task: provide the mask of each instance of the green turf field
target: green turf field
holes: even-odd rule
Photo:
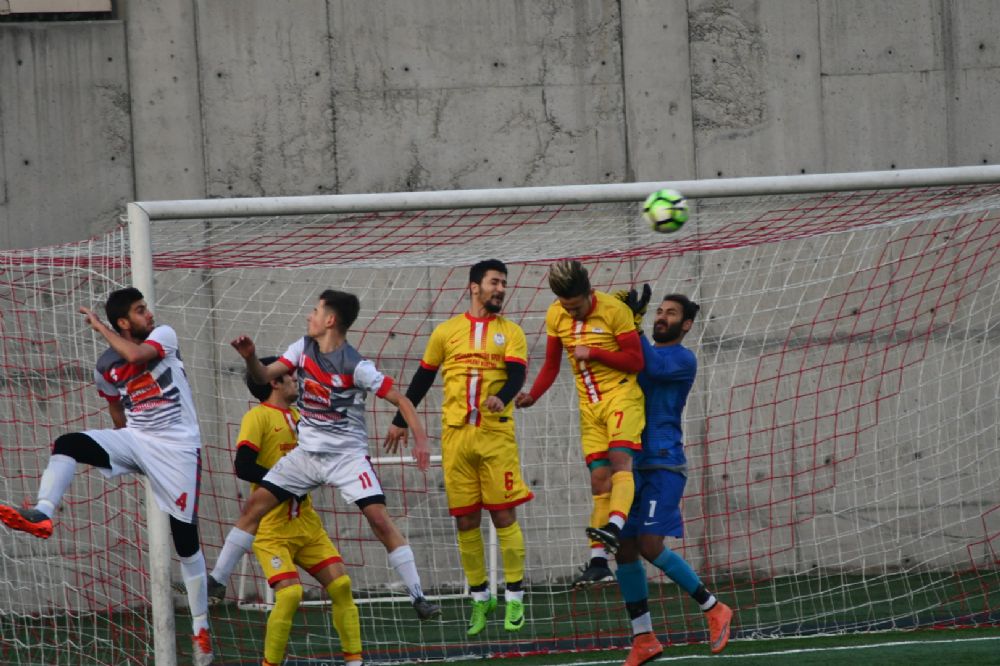
[[[717,594],[734,608],[733,642],[722,657],[708,654],[703,618],[688,598],[673,585],[651,585],[651,609],[657,633],[668,648],[658,662],[696,661],[708,658],[737,659],[740,664],[924,663],[944,659],[948,664],[1000,664],[1000,614],[995,603],[999,571],[981,571],[976,574],[912,573],[865,577],[857,575],[798,576],[759,581],[735,581],[727,588],[716,586]],[[518,634],[508,634],[502,627],[502,603],[486,630],[473,640],[465,636],[468,601],[460,598],[442,600],[443,618],[421,625],[406,603],[359,602],[366,659],[369,664],[433,661],[467,665],[501,657],[516,666],[544,664],[621,664],[630,640],[629,624],[616,586],[580,591],[560,586],[531,586],[527,598],[528,625]],[[0,616],[0,664],[152,664],[148,653],[152,640],[143,611],[34,618]],[[211,609],[218,666],[260,664],[267,614],[228,603]],[[331,626],[328,606],[302,607],[296,617],[288,650],[290,666],[340,664],[338,640]],[[188,619],[180,602],[176,619],[180,664],[189,663]]]

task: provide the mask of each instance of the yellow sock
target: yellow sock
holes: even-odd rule
[[[506,527],[496,529],[504,569],[505,579],[507,583],[522,581],[524,576],[525,547],[523,535],[518,523],[514,523]]]
[[[623,522],[627,517],[634,498],[635,487],[633,473],[629,471],[614,472],[611,478],[612,486],[610,497],[609,516],[614,515],[619,515]]]
[[[264,660],[274,664],[282,663],[290,633],[293,617],[302,599],[303,593],[303,586],[295,584],[275,590],[275,603],[267,619],[264,647]]]
[[[332,581],[325,589],[332,601],[332,620],[339,637],[345,662],[361,659],[362,648],[360,627],[359,612],[352,595],[351,581],[348,575],[344,574]]]
[[[593,496],[593,506],[589,526],[597,528],[602,527],[608,522],[610,499],[612,494],[608,493]],[[591,547],[604,547],[601,543],[592,540]]]
[[[469,585],[474,587],[485,583],[487,579],[483,541],[480,527],[470,530],[458,531],[457,539],[461,563]]]

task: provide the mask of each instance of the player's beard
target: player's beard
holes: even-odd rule
[[[661,324],[658,322],[654,324],[652,335],[654,341],[661,344],[676,342],[681,337],[683,322],[678,322],[674,324]]]
[[[484,309],[491,314],[496,314],[501,311],[503,303],[503,299],[502,295],[497,297],[492,297],[486,300],[483,304]]]

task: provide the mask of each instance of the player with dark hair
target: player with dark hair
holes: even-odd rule
[[[527,354],[526,338],[520,326],[499,314],[506,296],[507,266],[494,258],[471,266],[468,286],[470,298],[469,310],[436,326],[406,395],[415,406],[426,396],[440,368],[444,378],[444,399],[442,407],[442,458],[449,511],[455,518],[460,559],[472,594],[472,609],[467,635],[479,635],[498,602],[489,591],[481,526],[482,509],[486,508],[496,529],[505,573],[505,630],[520,631],[525,621],[522,586],[525,555],[524,539],[514,509],[534,497],[522,478],[513,418],[513,399],[524,383]],[[398,413],[386,437],[386,449],[394,452],[406,437],[405,423]]]
[[[617,578],[633,628],[633,645],[624,666],[637,666],[657,657],[664,650],[653,632],[648,603],[648,582],[640,556],[652,564],[692,596],[708,619],[711,653],[722,652],[729,639],[732,610],[708,591],[690,565],[679,555],[665,545],[665,536],[683,538],[683,518],[679,507],[687,479],[687,463],[683,445],[682,412],[696,375],[697,361],[693,352],[681,344],[694,322],[700,307],[683,294],[667,294],[657,309],[652,334],[655,345],[640,335],[645,364],[638,378],[645,397],[646,425],[642,435],[642,448],[634,460],[636,496],[621,535],[617,557]],[[646,284],[643,298],[637,298],[634,290],[621,298],[632,305],[648,300],[649,288]]]
[[[591,559],[574,582],[576,586],[614,580],[607,562],[608,551],[614,553],[618,545],[618,536],[633,500],[632,454],[640,448],[644,416],[643,398],[636,376],[643,366],[643,356],[634,316],[627,305],[610,295],[593,289],[587,271],[578,260],[555,262],[549,268],[549,285],[557,299],[548,309],[546,317],[547,344],[544,363],[530,390],[517,396],[515,403],[520,409],[533,405],[553,383],[559,372],[561,351],[565,349],[575,375],[579,398],[581,440],[585,464],[589,467],[593,508],[587,534],[591,540]]]
[[[240,557],[251,548],[261,519],[279,503],[304,495],[325,484],[339,489],[344,499],[357,505],[388,552],[389,563],[404,583],[418,617],[423,621],[440,615],[440,608],[424,597],[411,548],[389,516],[382,488],[368,456],[368,435],[365,417],[365,398],[370,391],[398,408],[414,435],[413,455],[420,470],[427,470],[430,455],[426,432],[411,402],[394,387],[392,379],[382,374],[371,361],[364,358],[345,338],[361,307],[356,295],[328,289],[322,293],[307,320],[307,334],[291,345],[277,360],[264,366],[256,355],[255,345],[248,336],[241,335],[230,343],[245,360],[248,375],[254,383],[266,384],[294,372],[298,382],[298,409],[300,414],[298,446],[278,461],[261,480],[228,535],[209,579],[209,594],[216,600],[224,597],[226,583]]]
[[[264,666],[277,666],[283,662],[294,614],[304,596],[297,567],[304,569],[322,585],[332,601],[332,622],[340,639],[345,666],[360,666],[362,662],[359,613],[352,596],[351,583],[340,555],[327,534],[307,494],[301,501],[295,497],[289,498],[274,508],[261,519],[252,547],[263,572],[274,591],[275,603],[268,616],[264,644]],[[293,406],[300,394],[293,372],[266,383],[256,383],[247,375],[246,382],[249,391],[261,402],[242,417],[234,466],[237,477],[249,482],[255,490],[271,468],[297,444],[298,410]],[[277,361],[277,356],[260,359],[265,366]]]
[[[133,473],[147,476],[158,507],[167,513],[192,618],[193,660],[196,666],[209,665],[213,658],[209,628],[205,558],[201,550],[197,521],[201,440],[193,399],[179,352],[177,335],[169,325],[157,326],[140,290],[131,287],[111,292],[104,307],[111,327],[86,307],[79,308],[87,324],[106,339],[110,347],[96,361],[95,380],[99,393],[108,401],[108,408],[115,430],[92,430],[62,435],[55,440],[51,456],[40,481],[34,508],[20,508],[0,504],[0,519],[10,527],[47,539],[53,531],[52,519],[73,478],[78,463],[94,466],[107,478]]]

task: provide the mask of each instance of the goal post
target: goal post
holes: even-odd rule
[[[305,331],[305,314],[325,287],[357,292],[363,310],[348,339],[405,388],[434,326],[467,308],[467,267],[476,260],[498,257],[510,267],[506,315],[522,325],[529,340],[529,383],[544,356],[547,265],[558,258],[578,258],[589,268],[595,289],[611,291],[649,282],[656,297],[683,292],[704,306],[685,344],[695,350],[700,368],[683,420],[690,471],[684,505],[687,538],[668,542],[692,564],[715,594],[737,609],[734,627],[740,638],[998,623],[1000,512],[997,387],[1000,376],[1000,166],[781,177],[457,191],[131,203],[127,228],[79,244],[0,253],[0,344],[4,350],[6,418],[0,417],[0,500],[17,501],[33,493],[55,435],[108,424],[89,380],[102,345],[75,314],[78,305],[99,306],[110,290],[133,283],[150,299],[158,321],[176,328],[205,441],[199,527],[210,568],[246,494],[232,472],[233,447],[242,413],[253,403],[242,382],[242,362],[227,344],[238,334],[251,334],[261,354],[279,353]],[[445,620],[420,625],[361,514],[328,489],[313,498],[344,559],[359,601],[367,663],[408,663],[445,657],[524,654],[627,646],[630,627],[616,588],[574,591],[568,585],[586,556],[590,489],[579,448],[575,387],[566,367],[539,404],[515,414],[524,474],[537,499],[517,509],[526,543],[527,626],[509,635],[494,621],[476,641],[465,638],[465,588],[438,462],[425,474],[404,459],[377,458],[392,412],[384,402],[369,400],[370,446],[392,515],[414,550],[425,588],[445,604]],[[0,662],[77,664],[81,654],[100,664],[187,663],[187,606],[168,592],[177,567],[169,537],[156,523],[138,480],[108,482],[80,469],[47,543],[0,529]],[[227,663],[253,662],[262,652],[267,589],[251,556],[232,578],[230,602],[211,610],[217,658]],[[656,570],[648,566],[654,629],[668,642],[704,641],[706,628],[696,605]],[[340,650],[325,607],[304,605],[294,619],[289,657],[335,661]],[[692,202],[692,219],[675,234],[655,234],[639,216],[639,204],[650,192],[669,185]],[[441,388],[436,385],[419,408],[437,448]],[[307,600],[322,600],[322,591],[307,584]],[[504,586],[495,566],[491,584]]]

